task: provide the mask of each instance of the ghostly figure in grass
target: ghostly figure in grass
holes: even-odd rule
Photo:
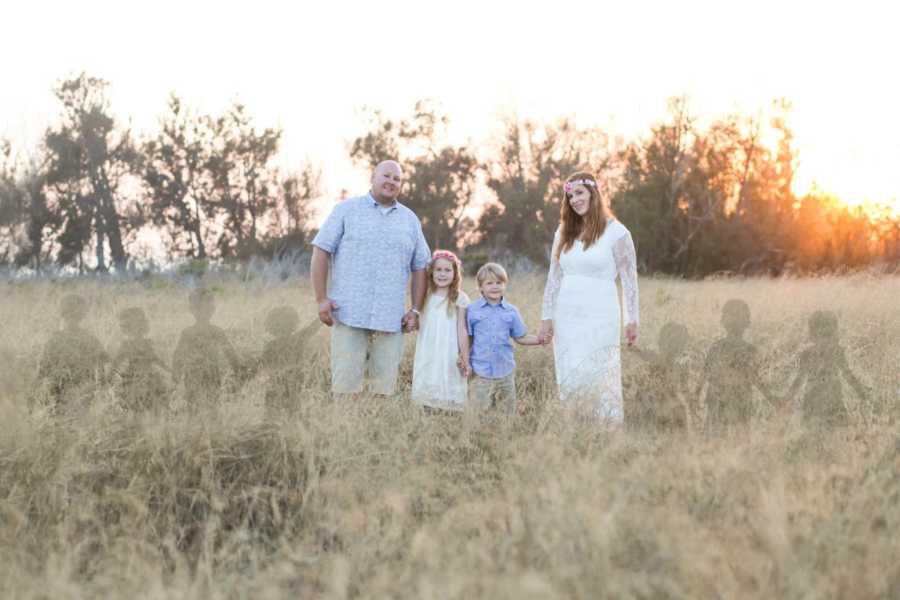
[[[292,306],[280,306],[271,310],[266,317],[265,326],[272,339],[266,343],[261,356],[258,371],[266,377],[265,401],[268,412],[284,412],[298,408],[303,396],[302,391],[310,365],[304,358],[309,355],[308,343],[310,339],[320,328],[318,316],[299,330],[299,315]]]
[[[63,327],[52,335],[46,344],[39,362],[37,377],[49,399],[52,409],[56,410],[65,405],[83,405],[91,401],[97,385],[105,382],[105,368],[109,361],[109,357],[97,337],[82,327],[81,323],[88,313],[88,303],[82,296],[71,294],[63,297],[60,306]]]
[[[868,391],[850,368],[844,348],[840,345],[837,316],[832,311],[815,311],[808,321],[810,345],[801,353],[798,361],[797,372],[786,398],[787,403],[792,403],[801,391],[800,406],[805,422],[812,425],[840,426],[849,424],[850,418],[844,399],[842,380],[846,381],[853,390],[860,401],[868,401]]]
[[[647,363],[647,379],[637,392],[639,398],[636,419],[640,424],[654,424],[657,429],[677,431],[686,429],[688,424],[687,411],[692,408],[687,400],[690,396],[688,386],[689,373],[685,364],[680,360],[688,345],[690,336],[686,327],[680,323],[668,322],[660,329],[658,340],[658,351],[633,347],[635,354]]]
[[[240,365],[238,356],[223,329],[210,323],[215,311],[215,299],[211,291],[206,289],[196,289],[189,295],[189,308],[196,322],[182,331],[174,353],[172,373],[174,381],[183,383],[187,405],[191,408],[197,408],[201,405],[216,401],[219,397],[223,388],[225,367],[229,367],[233,375],[240,374]]]
[[[697,386],[695,397],[700,401],[706,388],[705,404],[707,428],[712,430],[733,426],[743,426],[748,424],[755,413],[755,405],[753,401],[753,388],[757,389],[769,403],[775,403],[774,396],[760,375],[761,361],[758,349],[744,338],[751,321],[750,307],[742,299],[730,299],[722,306],[721,323],[726,335],[712,344],[707,353]]]
[[[169,392],[163,373],[171,369],[160,359],[148,337],[149,329],[149,322],[143,309],[133,307],[122,310],[118,315],[120,328],[125,337],[113,359],[112,370],[117,379],[115,387],[121,406],[133,411],[142,411],[165,408],[168,404]]]

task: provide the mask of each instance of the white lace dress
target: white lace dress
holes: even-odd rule
[[[625,323],[639,323],[636,259],[633,241],[628,230],[616,220],[610,220],[600,238],[586,250],[578,239],[571,248],[556,259],[560,233],[557,229],[553,244],[550,269],[544,295],[542,318],[553,320],[555,369],[561,402],[566,405],[588,410],[597,417],[615,423],[621,423],[624,418],[621,373],[620,347],[621,329],[619,297],[615,282],[617,277],[621,280]]]
[[[453,310],[447,311],[447,298],[431,295],[426,303],[422,318],[421,326],[417,335],[412,384],[412,399],[420,405],[447,410],[463,410],[467,395],[467,380],[460,372],[457,365],[459,351],[458,340],[458,308],[465,308],[470,301],[464,292],[460,292]]]

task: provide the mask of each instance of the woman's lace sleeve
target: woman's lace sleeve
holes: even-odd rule
[[[639,323],[639,297],[636,262],[636,253],[630,232],[627,232],[613,244],[613,254],[618,275],[622,283],[625,324]]]
[[[559,232],[557,229],[552,246],[548,276],[545,288],[542,309],[542,320],[552,320],[557,299],[561,285],[562,275],[557,253],[560,237]]]

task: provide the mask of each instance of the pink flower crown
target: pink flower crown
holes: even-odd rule
[[[450,261],[454,263],[458,266],[461,265],[461,261],[453,252],[445,250],[436,250],[432,255],[431,260],[432,264],[436,259],[445,259]]]
[[[590,179],[584,178],[582,179],[578,179],[566,182],[564,185],[564,190],[566,194],[570,194],[576,185],[582,185],[597,188],[597,181]]]

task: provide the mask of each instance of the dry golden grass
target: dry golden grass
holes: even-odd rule
[[[119,410],[111,390],[98,391],[88,414],[55,419],[26,407],[42,345],[58,325],[60,296],[74,292],[88,298],[91,309],[85,324],[110,349],[122,340],[113,314],[128,306],[141,306],[150,318],[152,340],[161,356],[171,357],[180,330],[190,324],[185,290],[159,280],[122,284],[25,282],[2,285],[0,336],[0,595],[10,598],[150,597],[275,598],[281,597],[526,598],[571,597],[900,598],[900,438],[897,433],[900,278],[855,277],[812,280],[642,281],[642,345],[653,348],[661,325],[671,320],[686,324],[692,336],[686,360],[693,385],[706,348],[721,335],[719,312],[727,298],[743,298],[753,310],[747,337],[764,355],[763,375],[780,394],[787,388],[795,358],[807,342],[807,316],[821,307],[836,311],[850,367],[873,392],[871,406],[863,406],[846,390],[854,425],[835,431],[807,431],[796,416],[775,415],[763,405],[749,430],[709,436],[696,425],[685,435],[658,434],[648,429],[607,431],[563,413],[555,405],[551,352],[531,348],[518,350],[521,414],[509,428],[488,418],[467,429],[456,417],[426,416],[408,403],[409,351],[398,398],[336,404],[327,400],[327,337],[323,330],[309,345],[309,388],[291,417],[276,423],[263,418],[263,382],[257,379],[223,395],[217,409],[188,417],[179,396],[161,416],[132,417]],[[213,322],[224,328],[243,359],[250,364],[268,338],[262,325],[267,311],[280,304],[297,305],[303,323],[314,315],[307,286],[272,287],[226,280],[212,283],[219,305]],[[533,329],[538,325],[541,280],[514,279],[509,294]],[[626,405],[638,401],[653,383],[635,356],[624,353]]]

